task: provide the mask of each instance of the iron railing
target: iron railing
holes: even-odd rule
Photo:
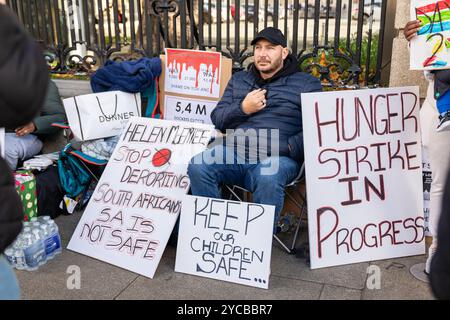
[[[151,57],[160,55],[168,47],[219,51],[233,60],[233,70],[240,70],[246,67],[251,60],[252,50],[250,43],[259,30],[268,26],[279,27],[288,38],[290,50],[298,57],[302,69],[318,76],[326,86],[337,87],[377,85],[380,81],[387,0],[176,0],[8,0],[7,4],[12,8],[29,31],[42,45],[52,73],[90,72],[101,66],[108,60],[128,60],[146,56]]]

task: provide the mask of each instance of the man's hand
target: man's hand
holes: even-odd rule
[[[265,99],[266,90],[264,89],[258,89],[248,93],[245,99],[243,100],[242,104],[242,108],[243,112],[249,115],[257,112],[264,108],[266,105],[266,97]]]
[[[0,0],[0,4],[6,4],[6,0]]]
[[[36,129],[36,128],[33,122],[30,122],[30,123],[26,125],[15,129],[15,132],[17,136],[24,136],[28,134],[33,133]]]
[[[420,28],[421,28],[422,24],[420,20],[412,20],[414,21],[409,21],[405,26],[403,32],[405,37],[407,41],[410,41],[417,33]]]

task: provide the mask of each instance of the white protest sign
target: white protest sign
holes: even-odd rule
[[[176,257],[175,271],[226,281],[267,289],[269,280],[274,212],[274,206],[193,196],[185,196],[183,200]]]
[[[212,124],[210,116],[212,111],[217,105],[217,101],[203,100],[165,95],[165,111],[164,118],[167,120],[171,120],[191,122],[197,123]]]
[[[423,23],[416,35],[411,41],[410,46],[410,69],[415,70],[425,70],[446,69],[450,68],[450,40],[450,0],[411,0],[411,13],[410,11],[411,20],[419,20]]]
[[[302,104],[305,151],[305,167],[307,190],[311,268],[315,268],[421,254],[425,253],[421,160],[421,142],[419,122],[419,91],[417,87],[373,89],[302,94]]]
[[[165,91],[174,93],[208,97],[215,98],[219,98],[220,92],[221,62],[221,52],[213,52],[179,49],[165,49],[165,80],[164,87]]]
[[[5,130],[4,128],[0,128],[0,156],[3,157],[5,156]]]
[[[429,162],[427,153],[425,148],[422,148],[422,164],[423,186],[423,205],[425,224],[424,222],[425,232],[425,236],[432,236],[429,228],[430,206],[431,189],[432,175],[431,167]]]
[[[68,245],[68,249],[96,258],[151,278],[153,277],[181,208],[182,196],[189,190],[189,179],[187,175],[188,162],[194,155],[203,151],[209,141],[213,127],[208,125],[193,124],[153,119],[132,117],[125,128],[83,215]]]

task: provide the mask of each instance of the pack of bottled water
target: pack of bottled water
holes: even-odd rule
[[[29,222],[23,222],[24,225],[22,231],[11,245],[5,250],[4,254],[12,266],[19,270],[35,271],[42,265],[53,258],[62,251],[61,245],[61,241],[58,227],[54,221],[48,216],[33,217]]]

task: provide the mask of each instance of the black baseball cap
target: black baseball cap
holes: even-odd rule
[[[276,45],[280,45],[284,48],[285,47],[287,47],[287,42],[285,37],[282,32],[278,29],[273,27],[267,27],[258,33],[251,43],[252,46],[256,44],[259,40],[264,39]]]

